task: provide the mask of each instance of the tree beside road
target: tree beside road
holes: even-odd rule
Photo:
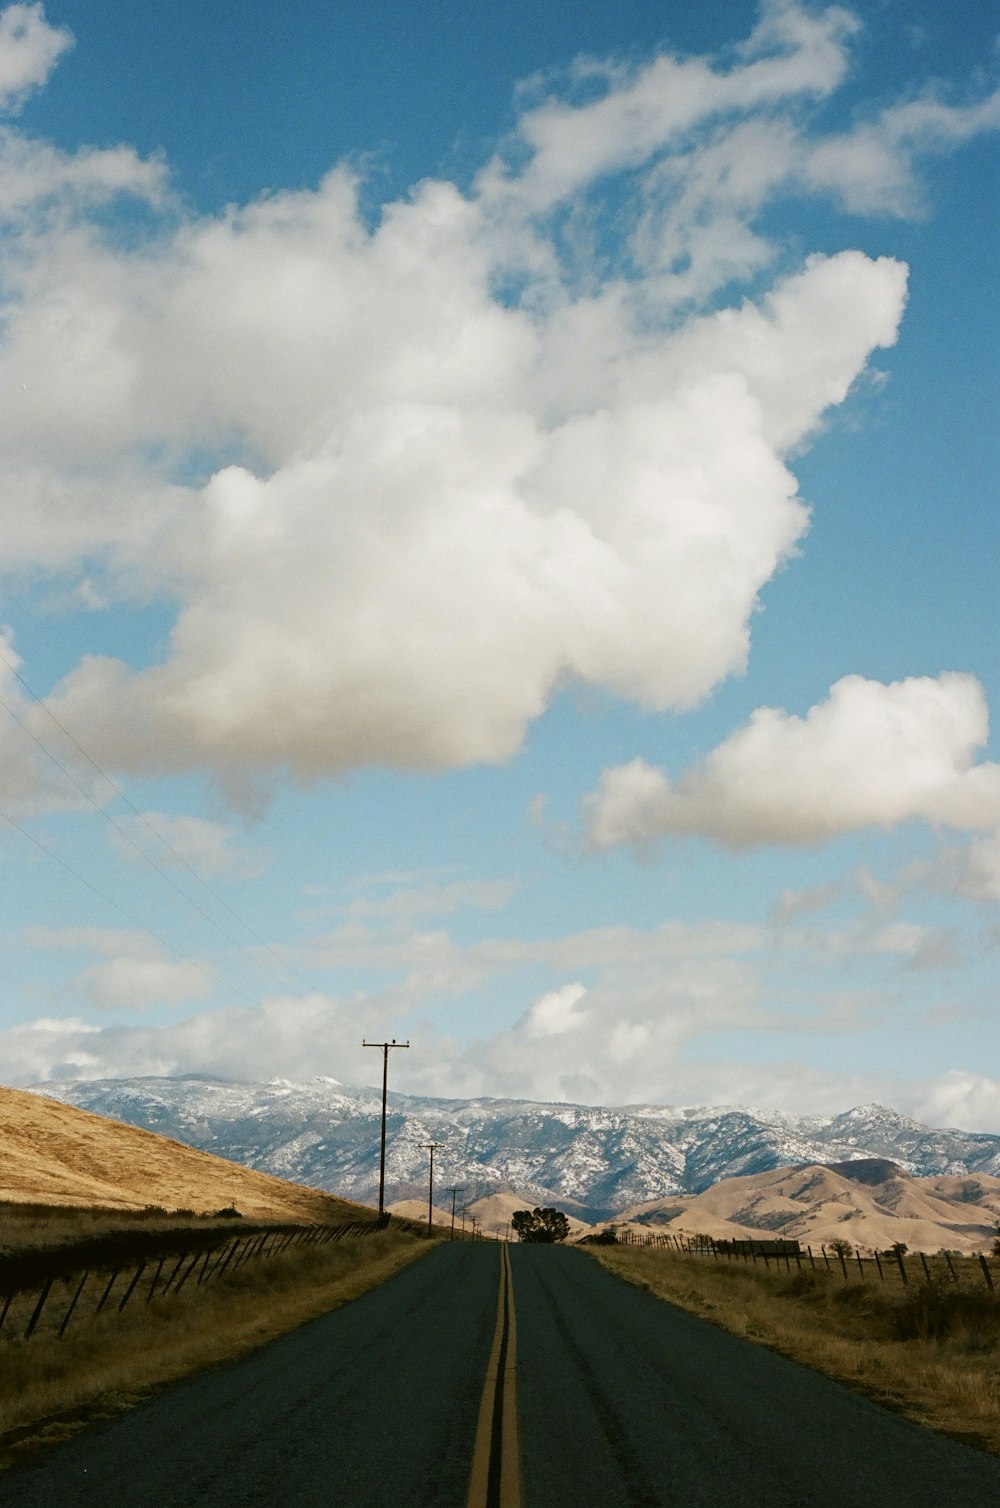
[[[521,1241],[539,1244],[549,1244],[566,1241],[570,1232],[569,1222],[565,1214],[551,1207],[536,1207],[532,1210],[519,1210],[514,1212],[511,1219],[511,1225]]]

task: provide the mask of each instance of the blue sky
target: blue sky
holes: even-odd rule
[[[623,1103],[733,1103],[822,1112],[877,1098],[937,1123],[999,1130],[1000,767],[988,717],[999,706],[996,500],[998,11],[972,3],[508,5],[126,5],[73,2],[0,10],[0,301],[1,855],[5,879],[0,1035],[9,1083],[151,1072],[372,1081],[362,1036],[411,1038],[393,1073],[399,1089]]]

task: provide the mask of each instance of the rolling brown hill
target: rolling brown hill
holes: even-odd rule
[[[706,1234],[718,1239],[768,1235],[796,1239],[815,1248],[841,1239],[864,1249],[884,1249],[901,1240],[913,1251],[933,1252],[944,1249],[970,1254],[989,1249],[1000,1218],[1000,1179],[989,1175],[911,1177],[886,1160],[872,1159],[838,1164],[775,1169],[766,1173],[723,1180],[697,1196],[676,1196],[632,1207],[616,1223],[640,1229]]]
[[[264,1221],[335,1223],[361,1216],[372,1217],[372,1211],[322,1192],[247,1168],[150,1132],[26,1091],[0,1087],[0,1203],[107,1209],[125,1211],[157,1206],[169,1211],[184,1209],[203,1215],[232,1205],[245,1217]]]

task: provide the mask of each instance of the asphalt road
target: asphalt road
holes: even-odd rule
[[[0,1505],[22,1508],[252,1508],[387,1508],[387,1504],[449,1508],[465,1503],[474,1435],[496,1314],[499,1273],[498,1250],[492,1243],[456,1243],[438,1247],[356,1301],[273,1342],[235,1363],[214,1369],[162,1393],[130,1413],[78,1436],[32,1465],[0,1476]]]
[[[949,1508],[1000,1503],[1000,1461],[918,1427],[806,1368],[727,1333],[616,1279],[580,1251],[525,1246],[512,1250],[518,1333],[517,1378],[524,1501],[528,1508],[603,1504],[730,1508]]]
[[[496,1245],[443,1245],[356,1302],[234,1363],[181,1384],[121,1418],[83,1434],[40,1461],[0,1477],[0,1504],[31,1508],[225,1508],[246,1505],[466,1508],[475,1439],[499,1454],[502,1432],[516,1429],[523,1495],[500,1498],[499,1471],[482,1472],[496,1508],[587,1508],[604,1504],[777,1508],[943,1508],[970,1503],[1000,1504],[1000,1462],[901,1420],[836,1384],[618,1282],[581,1251],[512,1247],[513,1304],[505,1307]],[[492,1365],[497,1397],[495,1410],[486,1376]],[[493,1365],[509,1342],[512,1355]]]

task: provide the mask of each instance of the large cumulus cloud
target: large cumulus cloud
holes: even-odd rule
[[[434,180],[366,220],[351,171],[336,166],[318,187],[199,216],[172,199],[163,168],[122,148],[69,155],[12,133],[2,143],[7,264],[0,359],[5,527],[1,567],[11,580],[47,580],[74,604],[165,599],[174,614],[169,646],[154,665],[88,656],[56,688],[51,704],[102,764],[132,773],[211,769],[233,788],[284,769],[302,780],[368,763],[435,770],[510,757],[558,687],[582,681],[655,709],[689,706],[745,664],[757,593],[800,542],[809,520],[788,461],[863,371],[873,350],[894,342],[905,299],[905,269],[849,250],[788,265],[751,299],[734,290],[733,278],[759,277],[781,250],[760,234],[759,215],[776,193],[849,193],[871,155],[843,136],[819,183],[806,106],[838,88],[855,27],[845,12],[770,3],[748,43],[723,60],[659,58],[642,66],[590,65],[566,86],[525,103],[516,131],[467,192]],[[911,174],[919,132],[873,122],[899,176]],[[969,133],[989,123],[984,106],[939,107],[936,132]],[[116,236],[114,206],[124,193],[145,203],[149,235]]]

